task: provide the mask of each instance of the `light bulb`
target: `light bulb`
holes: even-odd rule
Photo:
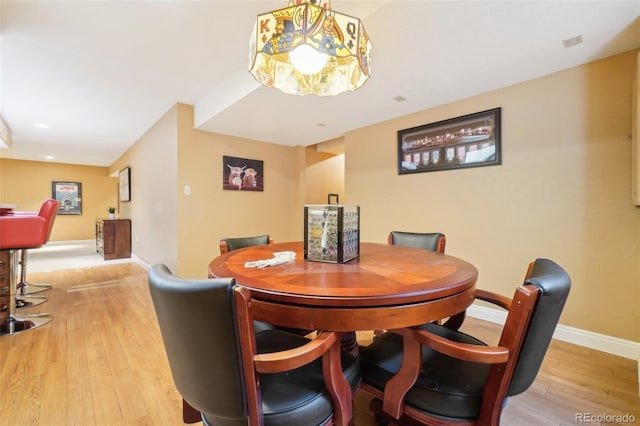
[[[306,44],[302,44],[289,53],[289,57],[292,64],[298,71],[304,74],[311,75],[315,74],[324,68],[328,57],[326,54],[319,52],[312,47]]]

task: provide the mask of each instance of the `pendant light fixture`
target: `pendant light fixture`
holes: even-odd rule
[[[249,71],[259,83],[267,87],[274,87],[288,94],[302,95],[313,94],[320,96],[330,96],[358,89],[369,79],[371,70],[371,43],[360,19],[333,11],[329,0],[290,0],[288,7],[258,15],[250,43],[250,60]]]

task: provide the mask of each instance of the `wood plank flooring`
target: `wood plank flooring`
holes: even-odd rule
[[[181,425],[181,398],[173,384],[147,286],[146,271],[134,263],[100,267],[29,274],[30,283],[47,282],[55,286],[45,294],[50,298],[46,304],[19,312],[52,312],[55,320],[43,327],[0,339],[0,426],[48,426]],[[525,393],[510,399],[502,417],[502,425],[528,426],[579,424],[578,414],[635,416],[635,423],[640,425],[640,400],[638,390],[636,362],[574,345],[554,341],[534,385]],[[369,396],[360,390],[355,397],[356,426],[374,426],[375,422],[367,409]],[[491,342],[496,337],[498,326],[470,318],[465,330]],[[357,336],[362,345],[371,340],[371,333],[361,333]],[[589,424],[626,424],[625,422],[593,422]]]

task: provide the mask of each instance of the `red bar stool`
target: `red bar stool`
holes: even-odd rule
[[[29,283],[26,278],[27,268],[27,249],[22,249],[21,251],[19,260],[20,270],[19,280],[16,287],[16,294],[21,298],[29,298],[22,304],[26,307],[31,307],[46,301],[46,297],[40,297],[32,298],[28,296],[45,291],[49,290],[53,287],[49,284],[42,284],[44,283],[33,284]],[[7,215],[22,216],[37,216],[40,212],[12,212]],[[42,301],[36,301],[39,299],[45,299]]]
[[[18,262],[18,251],[21,250],[40,247],[48,241],[58,209],[58,201],[50,199],[45,201],[37,214],[17,214],[0,216],[0,336],[13,334],[46,324],[52,320],[52,316],[48,314],[16,315],[16,273]]]

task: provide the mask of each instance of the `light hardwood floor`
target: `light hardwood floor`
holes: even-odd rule
[[[49,282],[55,287],[45,294],[50,298],[48,302],[30,311],[52,312],[55,320],[43,327],[15,335],[0,338],[0,426],[40,425],[44,426],[181,425],[181,398],[173,385],[147,286],[146,271],[135,264],[129,263],[102,267],[29,274],[29,282]],[[636,362],[554,340],[534,385],[526,392],[509,400],[502,417],[502,425],[527,426],[580,424],[576,415],[587,413],[594,416],[627,414],[635,417],[635,423],[640,425],[640,400],[638,393]],[[374,426],[375,422],[367,409],[369,396],[360,390],[355,397],[355,426]],[[490,341],[494,341],[498,329],[496,325],[469,318],[466,331]],[[371,333],[363,333],[358,335],[361,345],[371,340]],[[591,424],[625,424],[621,422],[596,422]]]

